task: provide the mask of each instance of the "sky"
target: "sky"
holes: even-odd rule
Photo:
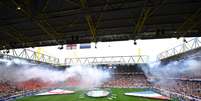
[[[63,63],[65,58],[72,58],[89,57],[93,57],[112,56],[127,56],[144,55],[148,55],[149,57],[149,58],[148,62],[152,62],[157,60],[157,55],[162,52],[166,50],[174,47],[178,45],[183,43],[183,38],[175,39],[177,38],[173,38],[169,39],[163,39],[137,40],[137,45],[132,44],[135,42],[132,40],[125,41],[107,42],[99,42],[96,44],[97,48],[95,48],[95,43],[91,43],[91,47],[93,48],[87,49],[79,49],[79,44],[77,45],[77,49],[70,50],[66,49],[66,46],[61,50],[58,49],[59,46],[48,46],[44,47],[28,48],[30,49],[39,52],[44,53],[48,55],[60,58],[60,62]],[[187,41],[193,39],[191,38],[185,38]]]

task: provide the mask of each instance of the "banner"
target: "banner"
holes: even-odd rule
[[[91,48],[91,44],[80,44],[80,49],[84,49]]]
[[[67,44],[66,47],[67,50],[77,49],[77,44]]]

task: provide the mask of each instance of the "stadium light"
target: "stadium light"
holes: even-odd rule
[[[61,50],[63,49],[63,45],[62,45],[57,48]]]
[[[6,50],[6,53],[9,54],[11,52],[8,50]]]
[[[95,48],[97,48],[97,42],[95,42]]]
[[[183,42],[188,43],[186,39],[184,37]]]
[[[19,6],[15,9],[20,10],[21,10],[21,7]]]
[[[136,45],[137,45],[137,43],[135,39],[133,44]]]
[[[5,54],[9,54],[11,52],[7,49],[2,52]]]

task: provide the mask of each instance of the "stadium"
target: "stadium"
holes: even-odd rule
[[[0,89],[0,101],[201,101],[201,7],[201,0],[2,0],[0,3]]]

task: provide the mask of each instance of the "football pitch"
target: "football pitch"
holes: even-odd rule
[[[111,88],[111,92],[110,96],[101,98],[95,98],[89,97],[85,95],[84,91],[79,91],[73,94],[56,95],[37,96],[33,96],[21,98],[22,99],[17,99],[17,101],[162,101],[164,100],[159,100],[144,98],[139,97],[129,96],[124,95],[124,93],[128,92],[132,92],[143,91],[144,89],[128,88]]]

